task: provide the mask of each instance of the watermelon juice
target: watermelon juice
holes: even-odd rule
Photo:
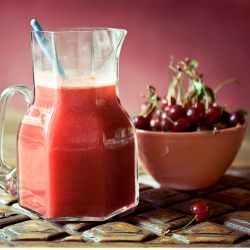
[[[36,85],[35,92],[35,100],[26,114],[20,126],[18,141],[18,173],[19,199],[20,205],[38,213],[47,218],[56,219],[72,218],[86,220],[102,220],[137,205],[138,192],[135,147],[135,135],[130,120],[120,105],[116,93],[116,86],[112,84],[100,86],[65,86],[53,88],[40,85]]]

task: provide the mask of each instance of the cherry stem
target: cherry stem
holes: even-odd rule
[[[203,75],[198,72],[198,62],[194,60],[189,60],[188,58],[184,60],[179,62],[176,66],[174,65],[173,58],[171,58],[169,69],[176,74],[172,76],[172,80],[168,89],[167,96],[168,103],[172,104],[170,99],[172,95],[174,98],[175,96],[177,104],[184,103],[188,100],[189,96],[184,94],[186,92],[184,84],[186,79],[189,79],[189,84],[195,91],[191,90],[192,97],[191,101],[193,101],[196,105],[199,101],[204,100],[207,108],[210,100],[214,102],[214,97],[215,95],[212,89],[209,88],[203,81]],[[226,83],[220,84],[217,89],[220,90],[225,85],[229,83],[227,81]]]
[[[143,109],[142,113],[141,111],[139,115],[145,117],[145,118],[152,112],[155,107],[156,107],[155,102],[150,102],[145,109],[144,111]]]
[[[216,94],[225,86],[229,84],[236,83],[234,84],[239,84],[239,81],[238,80],[234,78],[229,78],[231,79],[228,79],[218,84],[214,89],[214,93]]]
[[[166,234],[177,232],[186,228],[192,224],[196,219],[198,216],[199,215],[195,215],[195,217],[193,217],[191,221],[190,221],[185,225],[182,227],[178,229],[172,230],[170,229],[164,232],[164,235],[168,235]]]
[[[166,119],[172,124],[174,124],[174,122],[170,117],[166,115]]]

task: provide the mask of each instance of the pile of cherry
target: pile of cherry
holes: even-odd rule
[[[161,98],[157,93],[155,88],[152,86],[148,86],[148,94],[143,97],[147,100],[141,107],[141,111],[139,115],[133,118],[134,125],[138,129],[153,131],[185,132],[202,131],[220,131],[220,130],[237,126],[238,124],[243,125],[245,122],[246,111],[242,109],[230,112],[216,102],[217,94],[226,84],[238,82],[234,79],[229,79],[221,83],[213,89],[204,83],[203,79],[203,75],[198,72],[198,67],[199,63],[195,60],[191,60],[186,58],[174,65],[173,59],[169,65],[169,70],[172,75],[172,79],[168,88],[167,95]],[[189,85],[188,89],[184,86]]]
[[[176,100],[173,98],[171,98],[171,104],[168,104],[167,100],[164,97],[161,101],[161,109],[155,108],[148,114],[145,116],[140,115],[133,118],[134,125],[138,129],[156,131],[188,132],[195,131],[213,130],[216,131],[231,127],[235,127],[238,124],[244,125],[245,121],[245,111],[239,110],[229,113],[224,108],[219,106],[215,104],[210,104],[206,110],[204,102],[197,103],[197,105],[188,107],[189,106],[184,107],[180,104],[176,104]]]

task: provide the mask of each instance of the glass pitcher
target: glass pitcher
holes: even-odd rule
[[[2,110],[0,120],[1,138],[0,143],[2,147],[2,140],[6,105],[13,94],[19,93],[25,97],[29,107],[20,125],[17,146],[18,163],[17,170],[17,192],[20,206],[37,213],[42,217],[57,221],[72,220],[82,221],[93,220],[104,220],[136,206],[138,202],[137,148],[135,131],[130,118],[122,107],[118,98],[118,71],[119,55],[126,31],[122,29],[98,28],[84,28],[83,29],[52,31],[32,32],[31,39],[33,64],[34,92],[26,86],[16,86],[6,89],[1,96]],[[1,146],[1,163],[2,173],[5,177],[6,187],[9,191],[15,192],[15,169],[11,170],[4,161]]]

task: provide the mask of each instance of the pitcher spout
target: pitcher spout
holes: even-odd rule
[[[114,29],[113,31],[114,39],[113,37],[114,43],[113,41],[114,45],[114,46],[116,50],[116,56],[119,58],[122,46],[127,33],[127,30],[123,29]]]
[[[58,84],[65,85],[77,82],[80,86],[89,85],[93,86],[100,85],[114,84],[118,82],[118,74],[119,58],[123,42],[127,32],[125,29],[108,28],[79,28],[81,29],[70,30],[70,32],[64,31],[44,31],[42,35],[47,42],[46,47],[47,51],[51,52],[49,57],[45,54],[37,40],[33,31],[32,36],[32,51],[33,57],[34,79],[35,82],[43,83],[44,81],[49,82],[51,87],[57,88]],[[59,73],[63,71],[63,75]]]

